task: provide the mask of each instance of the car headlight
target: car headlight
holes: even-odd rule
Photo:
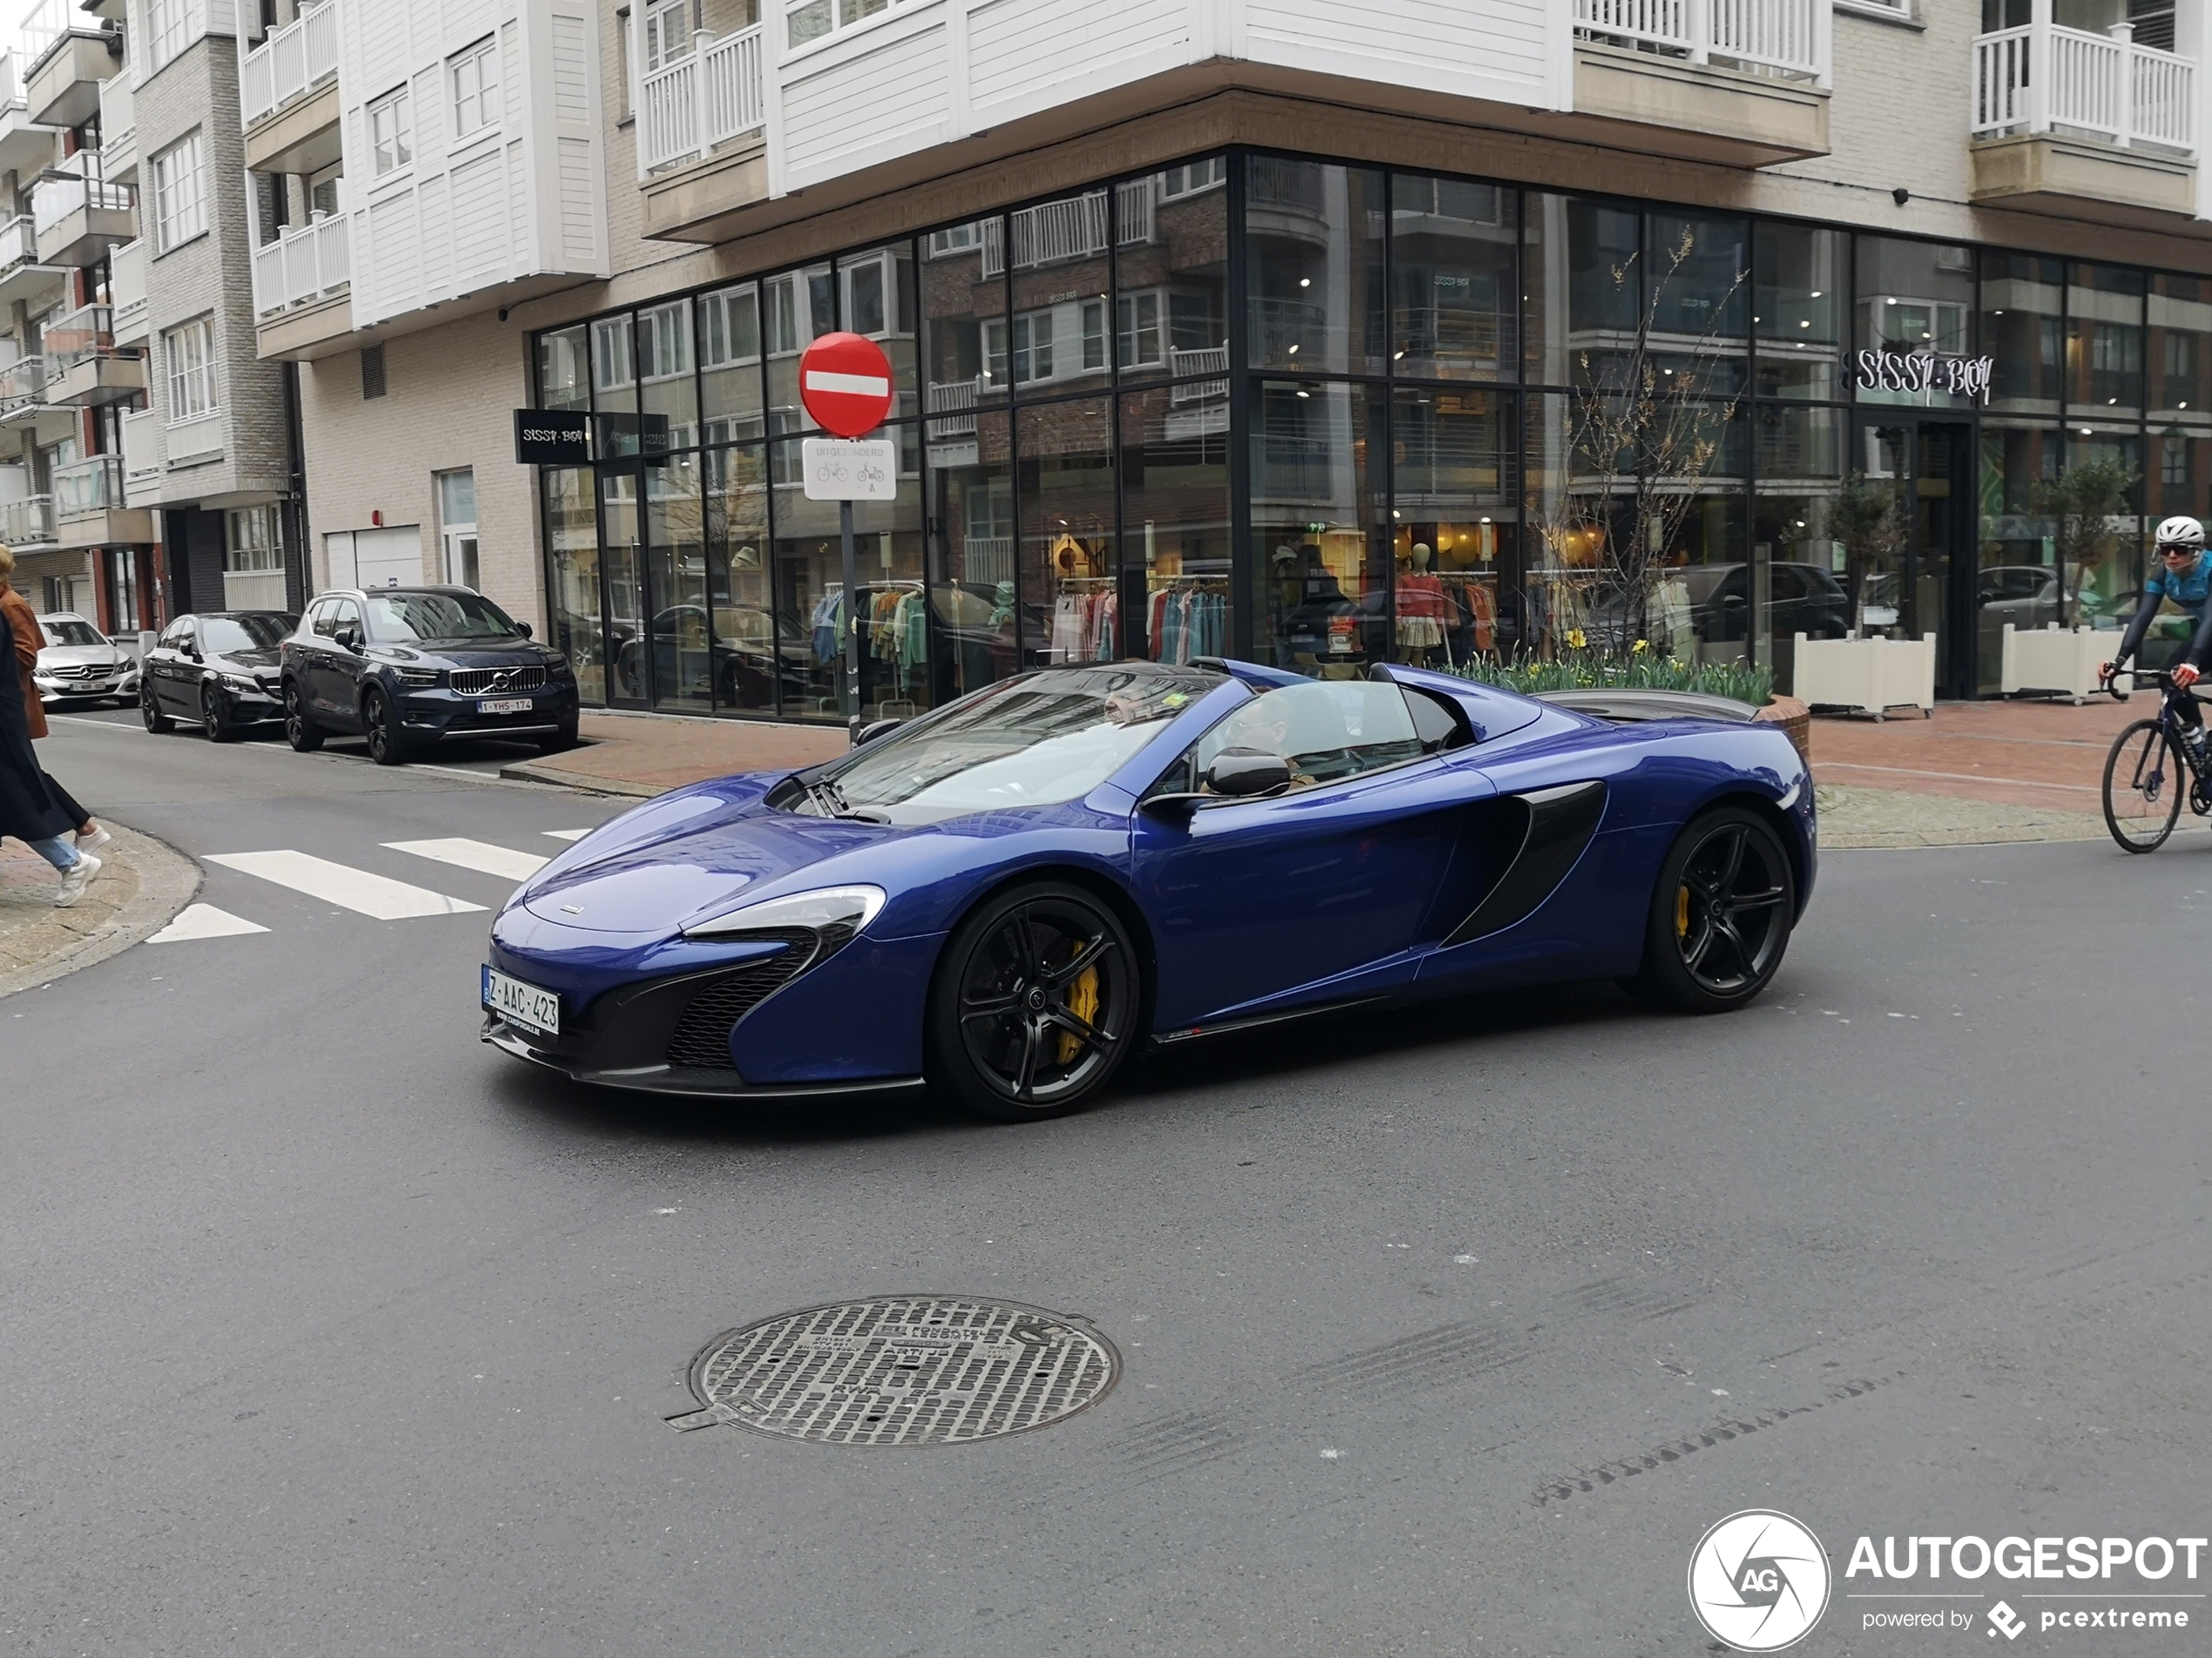
[[[798,929],[811,932],[816,939],[813,960],[819,962],[847,943],[875,917],[887,900],[883,888],[858,885],[816,890],[747,905],[685,928],[686,938],[725,940]]]
[[[439,682],[440,675],[439,671],[403,667],[395,671],[400,684],[405,686],[421,688],[435,687]]]

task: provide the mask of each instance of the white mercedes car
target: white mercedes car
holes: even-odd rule
[[[126,705],[136,702],[139,674],[135,659],[80,615],[64,612],[41,615],[37,619],[45,639],[32,674],[42,703],[49,705],[68,699],[104,699]]]

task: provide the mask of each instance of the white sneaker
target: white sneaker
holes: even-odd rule
[[[76,864],[64,873],[58,890],[53,901],[56,907],[69,907],[76,904],[104,866],[103,860],[88,853],[80,853]]]
[[[81,853],[87,853],[111,844],[113,838],[105,827],[96,823],[93,831],[89,836],[80,833],[75,839],[74,845],[77,851]]]

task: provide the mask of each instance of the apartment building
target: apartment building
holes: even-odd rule
[[[260,351],[298,363],[315,581],[468,580],[536,623],[572,655],[589,698],[615,706],[801,720],[838,718],[833,659],[848,616],[867,629],[866,714],[902,715],[1039,664],[1231,653],[1325,677],[1626,635],[1597,554],[1636,495],[1673,502],[1639,528],[1664,576],[1642,630],[1677,655],[1769,664],[1786,689],[1796,633],[1882,632],[1936,638],[1943,695],[1994,690],[2001,627],[2115,621],[2140,591],[2141,522],[2205,504],[2212,468],[2212,198],[2205,174],[2204,0],[1136,0],[1109,10],[1068,0],[325,0],[275,26],[240,62],[246,164],[282,182],[254,259]],[[900,498],[861,506],[862,588],[841,592],[834,516],[799,489],[798,353],[840,327],[877,338],[896,366]],[[2067,565],[2037,486],[2101,454],[2140,479],[2113,548]],[[514,410],[589,410],[591,463],[538,469],[513,461]],[[1599,443],[1641,364],[1651,374],[1658,428]]]

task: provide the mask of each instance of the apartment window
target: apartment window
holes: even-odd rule
[[[473,469],[462,468],[435,474],[443,549],[445,579],[450,583],[481,591],[479,548]]]
[[[494,39],[488,37],[450,61],[455,135],[459,139],[498,122],[498,69]]]
[[[988,383],[1002,383],[1008,367],[1009,337],[1013,382],[1022,385],[1053,379],[1055,373],[1055,317],[1051,311],[1015,317],[1009,325],[1001,320],[984,323],[985,377]]]
[[[599,320],[593,327],[594,381],[598,391],[604,392],[626,388],[635,382],[631,334],[626,316]]]
[[[280,569],[280,550],[276,526],[276,509],[272,503],[227,511],[225,568],[227,572],[263,572]]]
[[[368,104],[368,116],[374,173],[381,176],[412,163],[412,129],[410,99],[408,91],[403,87]]]
[[[1083,302],[1081,307],[1082,366],[1086,371],[1102,371],[1106,367],[1105,300],[1095,300]]]
[[[699,303],[699,361],[703,371],[758,361],[760,354],[759,305],[756,289],[750,285],[707,295]]]
[[[648,75],[669,64],[689,57],[693,49],[691,0],[664,0],[645,10],[642,24],[644,40],[644,72]]]
[[[689,328],[685,301],[678,300],[644,310],[638,315],[637,345],[638,374],[646,381],[665,381],[691,374]]]
[[[931,233],[927,241],[927,254],[933,259],[948,257],[977,250],[982,246],[982,226],[980,220],[964,225]]]
[[[172,425],[213,412],[218,408],[212,317],[203,317],[166,332],[162,338],[168,379],[167,422]]]
[[[2188,444],[2186,438],[2171,435],[2162,437],[2161,455],[2161,483],[2168,486],[2184,485],[2188,482]]]
[[[157,156],[152,162],[158,252],[166,252],[206,232],[207,226],[202,138],[197,131]]]
[[[1172,199],[1217,187],[1225,183],[1225,160],[1220,156],[1166,168],[1159,176],[1159,192],[1162,199]]]
[[[795,48],[888,9],[891,0],[800,0],[788,10],[787,26],[789,44]]]
[[[1118,363],[1123,369],[1157,366],[1164,361],[1163,339],[1161,326],[1161,295],[1156,291],[1121,296],[1117,301],[1118,320]]]
[[[187,0],[147,0],[145,13],[149,70],[158,70],[185,49],[187,24]]]
[[[307,204],[310,215],[334,217],[340,212],[342,201],[342,164],[334,164],[330,167],[308,177],[307,183]]]

